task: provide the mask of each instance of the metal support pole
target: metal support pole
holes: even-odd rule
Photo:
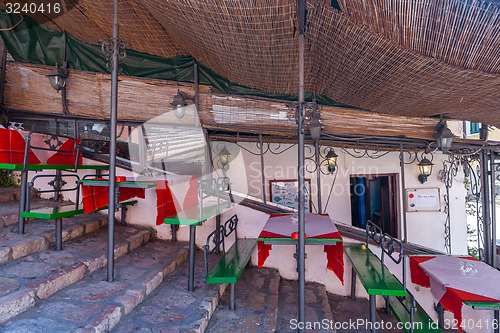
[[[18,228],[18,234],[24,234],[25,226],[25,218],[21,216],[21,212],[25,211],[26,207],[27,198],[26,196],[28,191],[27,184],[28,170],[27,170],[29,154],[29,150],[31,138],[29,135],[26,139],[25,151],[24,153],[23,168],[21,172],[20,196],[19,205]]]
[[[188,291],[194,291],[194,275],[195,255],[195,246],[196,230],[196,226],[194,225],[190,225],[189,249],[189,262],[188,283]]]
[[[494,319],[495,321],[493,322],[497,323],[497,325],[494,331],[495,333],[499,333],[500,331],[500,326],[498,324],[500,319],[499,310],[495,310],[494,313]]]
[[[400,146],[400,153],[401,185],[401,192],[403,195],[403,207],[406,207],[406,195],[404,195],[405,191],[405,170],[404,157],[403,144],[401,141]],[[408,242],[407,233],[407,222],[406,209],[403,208],[403,242],[406,243]]]
[[[262,134],[259,134],[260,153],[261,167],[261,171],[262,191],[262,196],[264,204],[268,203],[267,202],[266,197],[266,187],[265,180],[264,163],[263,144],[263,139]]]
[[[305,224],[304,189],[304,117],[304,104],[305,100],[304,81],[304,39],[305,17],[305,0],[299,0],[298,9],[299,33],[299,87],[298,91],[299,99],[297,114],[298,130],[298,214],[298,231],[299,235],[298,244],[298,256],[297,260],[298,274],[298,321],[305,324],[305,237]],[[304,329],[299,329],[298,332],[304,332]]]
[[[438,327],[442,329],[444,328],[444,308],[441,303],[438,302],[435,307],[435,309],[438,315]]]
[[[496,234],[496,187],[495,182],[496,176],[495,172],[496,170],[495,159],[495,155],[493,151],[490,151],[490,164],[491,172],[490,176],[491,183],[490,181],[491,189],[491,230],[492,240],[491,247],[492,245],[491,254],[491,266],[496,267],[497,252],[496,239],[497,239]]]
[[[370,328],[370,332],[372,333],[376,333],[377,330],[375,329],[376,321],[376,295],[369,295],[369,302],[370,314],[370,318],[369,316],[371,326]]]
[[[124,205],[122,205],[121,208],[121,219],[120,221],[122,226],[125,226],[126,224],[126,219],[127,207]]]
[[[4,99],[5,76],[6,70],[7,49],[4,43],[2,38],[0,36],[0,111],[3,111],[4,105],[3,101]]]
[[[317,196],[318,210],[318,214],[322,214],[322,203],[321,180],[320,159],[320,151],[319,140],[315,140],[317,141],[314,141],[315,149],[315,154],[316,172]]]
[[[61,170],[56,170],[56,173],[54,181],[54,185],[55,189],[54,193],[53,198],[54,201],[58,201],[60,197],[61,193],[60,191],[61,175],[62,174]]]
[[[230,283],[230,308],[231,310],[235,310],[235,283]]]
[[[350,296],[352,300],[355,300],[356,298],[356,272],[354,268],[355,267],[352,267],[351,284],[351,296]]]
[[[487,264],[491,264],[491,246],[490,223],[489,184],[488,183],[489,179],[488,170],[488,157],[485,150],[483,149],[480,154],[481,182],[481,198],[482,204],[484,235],[483,233],[484,241],[484,260]]]
[[[112,62],[111,91],[110,129],[109,170],[108,212],[108,235],[107,258],[107,281],[111,283],[114,279],[114,218],[116,203],[115,204],[116,192],[116,144],[117,124],[118,80],[118,55],[119,57],[118,42],[119,33],[118,28],[118,0],[113,0],[113,28],[112,43],[113,47]]]
[[[55,220],[56,224],[56,241],[55,239],[56,245],[55,243],[56,251],[61,251],[62,249],[62,218],[58,218]]]

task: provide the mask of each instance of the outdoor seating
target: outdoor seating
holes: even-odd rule
[[[406,288],[406,257],[404,254],[403,244],[389,235],[383,233],[379,227],[370,221],[367,221],[366,232],[366,243],[356,243],[344,244],[344,250],[348,258],[352,265],[351,298],[355,300],[355,295],[356,275],[369,295],[370,311],[370,323],[376,323],[376,295],[385,296],[387,308],[392,310],[395,316],[403,325],[403,329],[407,332],[440,332],[440,330],[434,327],[432,319],[423,309],[413,296]],[[386,254],[394,263],[402,265],[402,270],[403,284],[388,270],[384,263],[384,258]],[[368,246],[370,239],[380,246],[381,250],[381,259],[372,252]],[[409,326],[404,324],[409,322]],[[373,328],[371,332],[376,332]]]
[[[257,239],[241,239],[237,238],[237,229],[238,219],[237,215],[233,215],[226,223],[215,230],[207,237],[206,245],[203,247],[204,251],[206,278],[206,283],[212,284],[225,283],[230,283],[230,309],[235,310],[235,285],[249,261],[253,252],[257,245]],[[219,251],[222,245],[222,256],[218,262],[210,272],[208,268],[208,253],[214,253]],[[236,242],[225,252],[225,239],[230,236],[234,232]],[[212,240],[213,248],[210,250],[210,240]]]

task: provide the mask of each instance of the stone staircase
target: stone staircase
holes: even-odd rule
[[[55,222],[50,220],[32,220],[27,222],[25,235],[17,235],[17,214],[18,206],[16,190],[0,189],[0,273],[0,332],[16,333],[99,332],[255,332],[292,332],[291,320],[297,317],[297,281],[282,280],[277,270],[266,268],[247,267],[236,285],[236,311],[229,310],[229,292],[225,293],[227,285],[206,284],[202,251],[196,252],[195,292],[187,292],[188,243],[154,240],[151,230],[115,225],[115,282],[106,282],[107,216],[96,213],[63,219],[63,251],[54,251],[54,236]],[[323,284],[306,283],[306,317],[308,321],[346,321],[353,318],[368,317],[368,301],[363,299],[356,300],[327,293]],[[63,203],[33,197],[32,207],[57,206]],[[393,317],[380,312],[381,320],[396,322]],[[213,267],[219,256],[209,256],[209,267]],[[361,330],[337,330],[337,332],[365,332]],[[313,332],[322,332],[327,330],[307,330]]]

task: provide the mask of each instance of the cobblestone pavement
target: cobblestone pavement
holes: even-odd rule
[[[229,309],[229,289],[223,296],[216,311],[210,321],[206,333],[233,332],[253,332],[257,333],[270,332],[274,332],[276,327],[276,320],[278,305],[278,295],[280,280],[280,276],[277,270],[266,268],[246,267],[238,281],[235,287],[235,311]]]

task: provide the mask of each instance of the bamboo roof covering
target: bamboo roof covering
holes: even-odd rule
[[[406,117],[426,117],[442,115],[452,118],[481,122],[500,127],[500,15],[500,3],[495,0],[365,0],[338,0],[340,11],[331,6],[331,0],[310,0],[307,5],[305,68],[305,90],[328,96],[338,102],[375,112]],[[120,39],[127,40],[135,50],[163,57],[190,55],[214,71],[237,83],[270,92],[296,94],[298,84],[298,38],[296,14],[296,1],[269,0],[120,0],[119,20],[120,26]],[[95,44],[101,39],[111,36],[112,2],[104,0],[80,0],[72,11],[44,24],[56,30],[64,30],[84,41]],[[328,108],[322,108],[323,113],[330,112]]]

